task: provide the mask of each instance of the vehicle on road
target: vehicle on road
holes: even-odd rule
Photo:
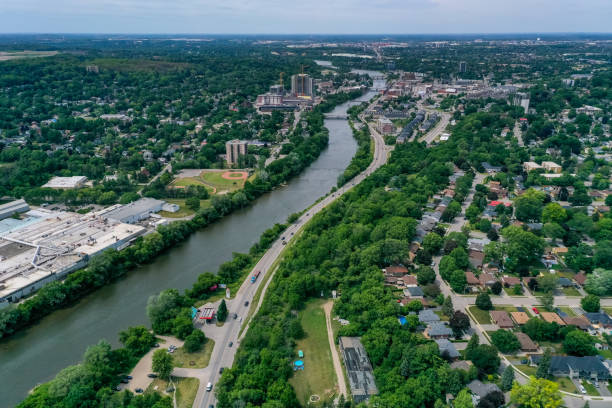
[[[151,373],[150,372],[147,376],[147,377],[152,378],[157,378],[157,374]]]
[[[579,389],[582,394],[586,394],[586,389],[581,385],[580,384]]]
[[[153,347],[157,348],[161,346],[160,345],[159,343],[155,343]]]
[[[255,283],[259,276],[260,276],[261,272],[259,269],[258,271],[257,271],[252,275],[251,279],[251,283]]]
[[[136,388],[135,391],[137,393],[143,393],[143,389],[141,388]]]
[[[282,236],[281,239],[284,240],[285,240],[285,236]]]
[[[244,305],[245,307],[249,305],[249,301],[245,301]]]
[[[219,374],[222,374],[224,370],[224,367],[221,367],[219,370]]]
[[[286,241],[282,241],[282,245],[287,245],[287,242]]]
[[[128,375],[124,377],[129,380],[133,379],[134,378],[130,375]]]
[[[233,342],[229,342],[229,345],[227,345],[231,348],[233,346]]]
[[[238,316],[237,313],[233,313],[233,318],[234,320],[237,319]]]
[[[206,387],[206,391],[209,392],[212,390],[213,386],[211,382],[208,382]]]

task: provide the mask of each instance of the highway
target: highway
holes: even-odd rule
[[[233,299],[226,299],[229,312],[228,319],[221,328],[213,324],[204,325],[202,329],[208,337],[214,339],[215,343],[208,367],[203,369],[187,369],[175,368],[173,375],[184,377],[195,377],[200,379],[200,385],[193,406],[197,408],[207,408],[217,403],[214,393],[214,387],[219,380],[221,367],[232,367],[237,348],[241,339],[247,332],[250,321],[248,317],[249,307],[255,307],[254,312],[249,316],[255,316],[261,305],[266,294],[267,283],[264,287],[256,305],[252,305],[253,298],[262,282],[266,281],[266,275],[274,272],[271,268],[276,261],[280,257],[285,246],[284,241],[288,242],[318,213],[362,181],[380,167],[386,163],[390,149],[386,146],[382,137],[374,128],[370,126],[371,137],[374,141],[375,148],[372,161],[367,169],[333,193],[329,194],[312,206],[295,222],[287,228],[279,239],[274,242],[253,269],[251,275],[257,271],[262,271],[259,277],[254,284],[248,279],[243,283]],[[213,384],[213,392],[206,392],[206,386],[209,381]],[[244,330],[239,338],[241,325],[245,325]],[[233,313],[238,315],[238,319],[233,319]],[[213,306],[219,306],[217,301]],[[360,118],[364,124],[365,119]],[[271,282],[272,276],[267,282]],[[230,348],[230,342],[234,343]],[[246,301],[249,305],[245,306]]]

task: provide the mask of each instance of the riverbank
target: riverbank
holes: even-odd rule
[[[154,263],[141,266],[116,281],[84,297],[79,303],[58,311],[9,340],[0,343],[0,364],[6,369],[0,376],[0,394],[6,397],[8,406],[16,404],[36,382],[47,381],[60,369],[79,360],[86,346],[128,327],[146,322],[145,307],[147,297],[165,288],[172,287],[182,290],[190,287],[203,270],[214,271],[235,252],[247,252],[263,231],[276,222],[284,222],[290,214],[303,210],[317,197],[330,191],[336,184],[337,178],[349,163],[356,150],[355,142],[346,123],[338,121],[329,125],[330,138],[328,147],[304,174],[298,175],[288,184],[260,197],[254,205],[235,211],[231,217],[226,217],[195,233],[156,258]],[[118,345],[116,339],[110,338],[111,344]]]

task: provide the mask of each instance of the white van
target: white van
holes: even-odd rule
[[[211,382],[208,382],[206,387],[206,391],[209,392],[212,390],[213,386]]]

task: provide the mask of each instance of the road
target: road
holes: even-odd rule
[[[323,308],[325,313],[326,323],[328,338],[330,349],[332,356],[332,360],[338,383],[339,394],[347,397],[348,395],[344,374],[337,349],[335,344],[331,322],[331,313],[333,306],[333,301],[331,300],[324,304]]]
[[[436,113],[441,115],[441,118],[435,126],[428,132],[420,138],[420,141],[425,141],[429,145],[445,130],[448,125],[450,121],[451,116],[449,113],[438,111],[426,111],[429,113]]]
[[[254,284],[248,279],[243,283],[233,299],[226,299],[229,312],[229,319],[221,328],[211,325],[205,325],[202,329],[208,337],[214,338],[215,342],[209,365],[206,369],[175,369],[172,375],[196,377],[200,379],[200,385],[193,406],[197,408],[206,408],[217,403],[214,392],[207,392],[205,388],[208,382],[213,383],[213,389],[220,376],[219,370],[223,367],[231,367],[241,338],[239,335],[242,324],[245,326],[242,332],[242,336],[248,331],[250,320],[248,316],[249,308],[245,306],[245,302],[249,302],[250,308],[254,296],[268,273],[273,273],[272,267],[280,256],[285,246],[285,242],[290,240],[318,213],[361,182],[386,162],[389,152],[392,148],[386,146],[382,137],[376,130],[370,127],[371,134],[375,147],[372,161],[367,169],[333,193],[329,194],[310,208],[294,223],[285,230],[282,237],[275,241],[253,269],[252,273],[262,271],[259,277]],[[263,287],[259,300],[250,316],[255,316],[265,297],[267,284]],[[237,319],[232,319],[233,312],[239,315]],[[268,282],[273,278],[269,277]],[[232,347],[228,346],[232,342]]]

